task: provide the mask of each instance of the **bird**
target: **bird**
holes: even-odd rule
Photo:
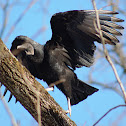
[[[52,90],[56,87],[63,92],[67,99],[68,104],[68,108],[67,113],[71,114],[71,105],[75,105],[87,98],[89,96],[100,90],[80,80],[76,75],[75,70],[84,66],[89,67],[93,65],[94,61],[94,55],[96,48],[95,42],[102,43],[99,32],[96,28],[97,24],[96,14],[95,10],[70,10],[72,11],[61,12],[54,14],[51,18],[50,22],[52,31],[52,35],[51,39],[47,41],[44,45],[39,44],[30,38],[26,36],[22,35],[17,36],[13,41],[10,49],[12,53],[31,73],[35,77],[44,80],[48,85],[47,91]],[[124,27],[115,23],[116,22],[123,22],[124,20],[111,15],[119,14],[118,12],[105,10],[98,10],[99,18],[100,23],[104,41],[105,44],[115,45],[120,42],[116,36],[122,36],[121,32],[116,29],[124,29]],[[56,83],[59,81],[61,83]]]

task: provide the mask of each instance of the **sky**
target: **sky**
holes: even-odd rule
[[[7,26],[3,35],[2,39],[5,43],[8,48],[10,49],[11,45],[11,43],[17,35],[25,35],[32,38],[33,39],[41,44],[45,44],[51,37],[52,33],[51,34],[50,22],[51,16],[56,13],[61,12],[72,10],[87,10],[93,9],[91,1],[87,0],[49,0],[38,0],[38,2],[30,9],[29,10],[17,24],[16,27],[9,37],[7,38],[8,33],[11,27],[18,18],[22,13],[23,11],[27,6],[30,1],[30,0],[27,1],[23,0],[15,5],[12,6],[14,7],[8,11],[10,11]],[[78,125],[76,126],[90,126],[94,124],[97,120],[111,108],[120,104],[124,104],[124,102],[122,98],[117,94],[114,91],[106,90],[94,84],[93,86],[100,89],[99,90],[99,91],[91,96],[90,96],[85,100],[76,105],[72,106],[72,114],[70,118]],[[13,97],[11,101],[7,103],[12,113],[15,118],[20,124],[20,126],[37,126],[37,123],[24,107],[18,102],[15,105],[15,98]],[[117,109],[108,114],[98,125],[98,126],[102,126],[113,125],[113,122],[117,120],[121,115],[124,111],[125,112],[125,116],[117,126],[125,126],[126,122],[126,108],[117,108]],[[64,96],[56,87],[54,92],[49,92],[51,96],[55,99],[64,110],[67,110],[67,101],[65,96]],[[115,78],[113,73],[110,67],[107,67],[107,71],[101,73],[97,73],[102,71],[99,70],[94,77],[102,81],[110,81],[114,79],[112,78]],[[7,126],[11,126],[11,121],[1,101],[0,102],[0,124],[1,126],[5,125]],[[78,78],[86,82],[88,81],[87,78],[87,74],[90,70],[90,68],[84,68],[86,67],[79,69],[76,70],[76,71]],[[43,28],[43,26],[46,30],[42,32],[38,37],[36,34],[38,30],[38,29]],[[97,2],[98,8],[100,8],[106,5],[104,2]],[[47,84],[41,80],[36,79],[46,88]],[[0,10],[0,19],[4,20],[3,19],[3,14],[1,8]],[[7,95],[5,96],[5,100],[8,101],[9,96],[10,92],[8,91]],[[5,88],[3,85],[1,89],[3,93]],[[0,24],[0,28],[1,30],[2,23],[1,21]],[[126,17],[117,16],[124,19]],[[122,9],[124,6],[122,3],[121,5]],[[13,0],[10,0],[11,4]],[[102,61],[107,63],[105,60]]]

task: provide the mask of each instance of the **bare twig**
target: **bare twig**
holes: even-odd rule
[[[38,0],[31,0],[31,1],[26,8],[21,14],[19,17],[12,26],[6,36],[5,40],[3,41],[7,42],[9,37],[14,30],[17,25],[28,11]]]
[[[116,106],[112,108],[101,117],[93,126],[96,126],[105,116],[113,110],[119,107],[126,107],[126,105],[119,105],[117,106]]]
[[[49,87],[53,87],[53,86],[57,85],[66,81],[65,79],[61,79],[55,82],[50,84]]]
[[[1,92],[1,88],[0,91],[0,98],[5,108],[5,109],[7,112],[11,120],[12,125],[14,126],[18,126],[18,125],[15,120],[12,113],[11,112],[5,100],[2,96]]]
[[[109,86],[108,84],[104,84],[96,81],[91,81],[93,80],[89,81],[91,83],[89,84],[94,84],[102,87],[106,89],[108,89],[114,91],[120,95],[122,98],[123,96],[121,91],[120,91],[115,87]]]
[[[114,4],[112,3],[111,3],[107,5],[102,7],[102,8],[99,9],[101,10],[109,6],[112,6]]]
[[[95,0],[92,0],[93,6],[96,12],[96,16],[97,24],[98,28],[97,26],[98,30],[96,31],[99,31],[100,38],[103,45],[103,48],[105,57],[109,63],[112,68],[116,78],[120,86],[123,93],[124,99],[126,104],[126,93],[123,85],[120,79],[116,69],[111,59],[107,50],[105,46],[105,43],[103,38],[103,34],[102,33],[100,24],[98,11],[96,7]]]
[[[34,35],[33,34],[31,38],[33,39],[33,40],[39,36],[41,32],[42,34],[44,32],[48,29],[46,28],[48,27],[44,26],[38,30]]]
[[[39,92],[36,91],[32,86],[31,84],[30,87],[32,91],[33,91],[37,98],[37,106],[36,110],[37,108],[38,120],[38,126],[41,126],[41,123],[42,119],[41,121],[42,116],[41,118],[41,112],[40,99],[39,94],[40,96]],[[24,78],[25,83],[28,84],[29,82],[26,76],[24,76],[23,72],[24,72],[22,68],[21,71],[22,78]],[[38,87],[37,89],[39,91],[40,91]]]
[[[41,126],[41,120],[42,116],[41,118],[41,113],[40,100],[38,92],[37,95],[37,106],[38,118],[38,126]]]
[[[113,126],[119,126],[119,125],[124,118],[125,116],[126,118],[126,110],[121,113],[123,114],[120,114],[118,118],[117,117],[116,121],[115,121],[110,125]]]
[[[3,16],[4,20],[3,18],[3,23],[2,28],[0,34],[0,38],[2,38],[4,32],[7,22],[7,17],[8,13],[7,8],[8,8],[9,0],[7,0],[7,1],[3,8],[3,12],[4,12]]]

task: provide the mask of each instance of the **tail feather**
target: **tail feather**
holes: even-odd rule
[[[87,84],[80,80],[77,80],[80,82],[76,85],[72,86],[72,92],[71,105],[74,105],[87,98],[88,96],[93,94],[94,93],[98,91],[98,89],[91,86]]]

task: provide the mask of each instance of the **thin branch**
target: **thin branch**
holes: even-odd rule
[[[37,89],[38,91],[35,90],[32,86],[33,85],[29,85],[32,90],[36,96],[37,100],[37,107],[38,121],[38,126],[41,126],[41,120],[42,122],[41,117],[41,111],[40,100],[40,96],[39,98],[40,92],[39,94],[40,90],[38,86]],[[21,70],[21,74],[24,79],[25,82],[28,86],[29,81],[25,75],[22,73],[24,72],[22,68]]]
[[[92,125],[95,126],[105,117],[105,116],[113,110],[120,107],[126,107],[126,105],[119,105],[117,106],[116,106],[112,108],[107,112],[94,124]]]
[[[3,41],[7,42],[9,37],[14,30],[17,25],[28,11],[38,0],[31,0],[31,1],[26,8],[15,22],[10,29],[6,36],[5,40]]]
[[[41,113],[40,100],[38,92],[37,95],[37,107],[38,119],[38,126],[41,126],[41,120],[42,122],[41,117]]]
[[[31,36],[33,37],[31,37],[33,40],[37,38],[39,35],[47,30],[47,28],[48,27],[44,26],[38,30],[34,35]]]
[[[121,45],[117,45],[117,47],[116,45],[114,49],[113,49],[116,53],[119,58],[120,62],[120,66],[122,66],[125,70],[126,68],[125,59],[125,55],[123,54],[125,54],[123,49]]]
[[[126,110],[122,112],[118,117],[111,125],[112,126],[119,126],[119,125],[124,118],[125,116],[126,118]]]
[[[98,27],[97,27],[99,32],[100,38],[103,45],[103,48],[105,57],[109,63],[112,68],[116,78],[120,86],[123,93],[125,104],[126,102],[126,94],[125,89],[120,79],[116,69],[111,59],[107,50],[105,46],[105,43],[103,38],[103,34],[102,34],[100,22],[99,18],[98,9],[97,11],[95,0],[92,0],[93,6],[96,12],[96,18]]]
[[[18,126],[18,125],[15,120],[12,113],[11,112],[4,98],[3,96],[2,98],[1,88],[0,91],[0,98],[5,108],[5,109],[7,112],[11,120],[12,125],[14,126]]]
[[[4,32],[7,22],[8,11],[7,10],[9,4],[9,0],[7,0],[7,1],[3,8],[3,13],[4,11],[3,18],[3,23],[2,28],[0,34],[0,38],[2,38]]]
[[[66,81],[65,79],[61,79],[55,82],[50,84],[49,87],[53,87],[54,86],[62,83]]]
[[[109,86],[108,84],[104,84],[96,81],[90,81],[89,80],[90,84],[94,84],[102,87],[106,89],[109,89],[116,92],[117,93],[123,98],[122,92],[121,92],[115,87]]]

